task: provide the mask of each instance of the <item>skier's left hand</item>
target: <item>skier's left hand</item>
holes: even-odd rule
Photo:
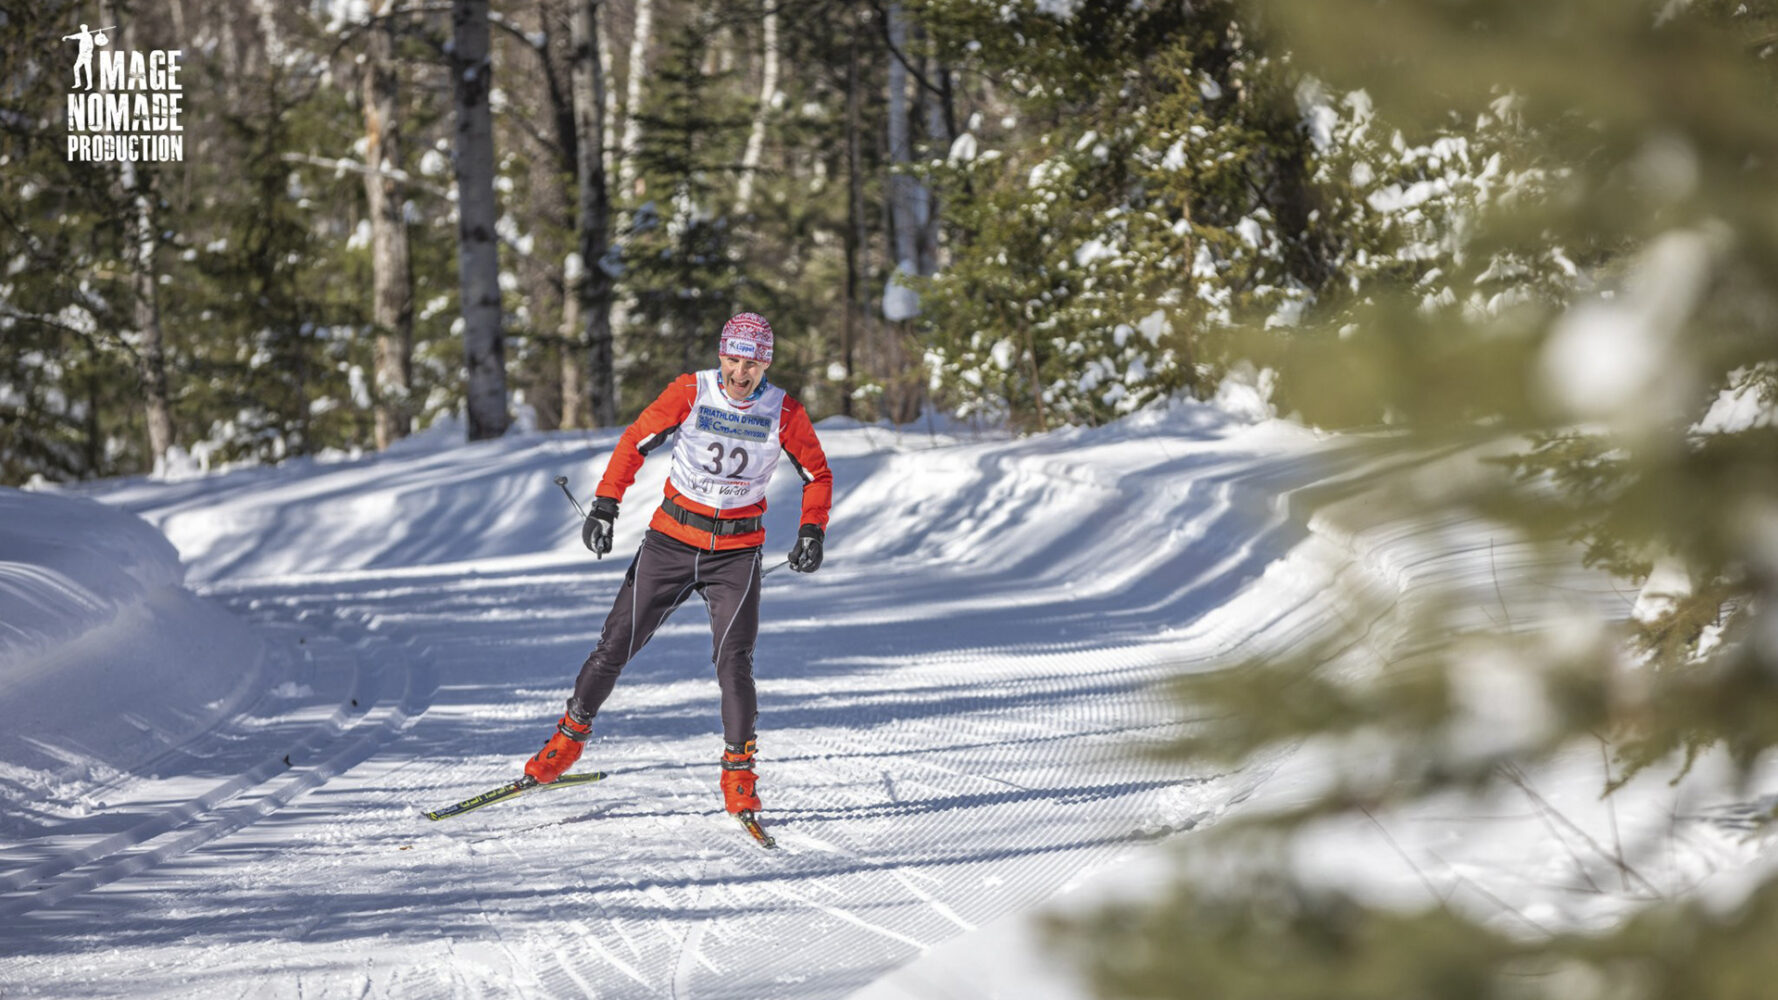
[[[800,527],[798,539],[788,556],[788,564],[793,571],[804,573],[812,573],[821,566],[823,559],[824,530],[820,526],[812,524],[805,524]]]

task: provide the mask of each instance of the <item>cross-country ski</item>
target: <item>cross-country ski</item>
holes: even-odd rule
[[[607,776],[602,772],[562,774],[546,785],[527,775],[454,804],[425,812],[427,818],[434,821],[463,814],[482,807],[513,798],[530,791],[560,789],[598,781]]]

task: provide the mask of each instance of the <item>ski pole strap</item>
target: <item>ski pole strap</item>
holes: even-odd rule
[[[757,516],[742,518],[713,518],[687,509],[677,504],[670,496],[662,501],[661,509],[677,523],[716,535],[735,535],[752,533],[761,529],[761,519]]]

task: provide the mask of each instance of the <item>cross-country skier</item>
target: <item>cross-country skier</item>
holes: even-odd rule
[[[804,479],[800,531],[787,561],[793,570],[806,573],[819,569],[832,495],[832,475],[805,409],[764,377],[772,359],[773,331],[761,315],[741,312],[724,324],[719,342],[720,368],[677,377],[621,435],[583,524],[583,543],[599,557],[610,551],[619,504],[647,454],[676,432],[665,494],[606,619],[598,645],[584,663],[555,734],[526,764],[525,773],[546,784],[566,772],[578,759],[596,713],[612,691],[621,670],[683,601],[695,592],[705,600],[710,616],[725,742],[720,785],[730,814],[759,810],[754,764],[757,708],[752,659],[757,635],[766,486],[783,452]]]

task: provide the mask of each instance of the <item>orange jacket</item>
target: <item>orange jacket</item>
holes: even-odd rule
[[[620,501],[631,486],[646,456],[670,437],[688,416],[697,396],[697,376],[689,373],[677,377],[629,426],[620,437],[595,494]],[[826,527],[832,500],[832,474],[805,408],[787,395],[783,402],[779,431],[782,448],[803,479],[801,523]],[[736,535],[718,535],[679,523],[657,507],[650,522],[650,527],[678,540],[705,550],[724,550],[759,546],[765,541],[765,530]],[[684,496],[669,478],[663,494],[683,508],[708,517],[745,518],[763,515],[767,505],[763,499],[757,504],[719,511]]]

